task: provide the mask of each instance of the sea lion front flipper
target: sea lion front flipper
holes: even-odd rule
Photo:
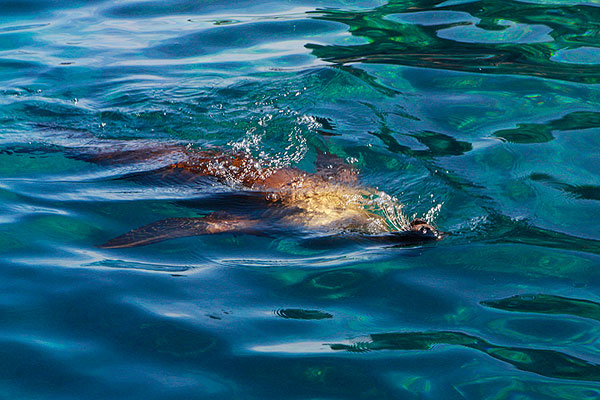
[[[115,238],[110,240],[99,247],[107,249],[124,248],[148,245],[162,241],[176,238],[228,232],[240,232],[247,231],[257,225],[259,221],[240,217],[235,217],[212,214],[205,217],[193,218],[170,218],[154,222],[135,229]]]

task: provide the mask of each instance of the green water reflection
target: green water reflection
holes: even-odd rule
[[[597,65],[558,62],[552,56],[561,50],[581,46],[598,46],[600,11],[597,7],[586,5],[533,4],[515,1],[500,2],[494,1],[481,1],[458,4],[450,2],[412,1],[393,1],[372,10],[349,11],[339,10],[319,10],[314,18],[338,22],[348,25],[352,36],[364,38],[367,43],[355,45],[306,45],[319,58],[339,64],[366,63],[394,64],[417,67],[495,74],[525,75],[587,83],[599,83],[600,73]]]

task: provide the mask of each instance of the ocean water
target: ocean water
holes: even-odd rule
[[[600,2],[595,0],[460,1],[307,0],[253,1],[107,1],[3,0],[0,11],[0,399],[598,399],[600,395]],[[162,219],[247,211],[247,190],[207,179],[177,180],[154,171],[162,165],[151,150],[174,144],[248,153],[265,165],[314,171],[319,152],[326,152],[358,170],[361,185],[383,191],[402,203],[405,216],[426,218],[447,234],[442,241],[400,247],[341,232],[331,241],[312,231],[273,231],[268,234],[230,233],[177,238],[139,247],[107,249],[100,245],[130,230]],[[140,145],[147,154],[99,159],[98,154]]]

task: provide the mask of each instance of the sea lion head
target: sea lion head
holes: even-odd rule
[[[417,219],[411,220],[410,226],[410,230],[432,240],[436,240],[441,239],[441,233],[434,227],[428,223],[423,219]]]
[[[409,223],[409,229],[403,231],[391,232],[391,234],[395,239],[395,241],[407,243],[417,243],[441,240],[443,237],[442,233],[423,219],[415,219]]]

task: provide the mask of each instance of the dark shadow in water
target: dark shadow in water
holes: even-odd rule
[[[490,300],[482,301],[481,304],[492,308],[513,312],[520,312],[546,314],[558,314],[571,315],[594,320],[600,321],[600,304],[592,301],[544,294],[523,294],[497,300]]]
[[[600,69],[595,65],[557,62],[551,59],[559,50],[582,46],[598,46],[595,37],[600,19],[600,8],[584,5],[563,6],[555,4],[534,4],[514,1],[502,2],[481,1],[439,6],[443,1],[414,0],[410,1],[393,0],[372,10],[342,10],[328,9],[315,11],[313,18],[347,24],[351,35],[365,39],[363,43],[355,45],[332,45],[306,44],[316,57],[341,65],[360,63],[394,64],[416,67],[483,73],[532,76],[593,84],[600,82]],[[406,17],[419,19],[419,12],[430,12],[430,18],[422,18],[421,23],[409,22]],[[503,33],[511,30],[517,34],[504,37]],[[439,12],[453,12],[452,17],[440,15]],[[438,34],[441,30],[446,32],[445,39]],[[436,24],[433,16],[440,18],[440,22]],[[465,31],[470,35],[462,34],[456,30]]]
[[[310,320],[315,320],[330,319],[334,316],[328,313],[316,310],[294,309],[278,309],[273,312],[276,316],[287,319]]]
[[[517,221],[503,215],[491,212],[485,224],[481,225],[476,234],[477,239],[486,243],[506,243],[521,244],[588,253],[596,254],[600,254],[600,240],[584,238],[576,236],[536,227],[523,220]],[[468,232],[465,235],[471,236]]]
[[[475,336],[457,332],[415,332],[371,334],[368,341],[349,344],[329,344],[332,350],[336,350],[352,352],[361,352],[383,350],[397,350],[401,351],[416,350],[430,350],[436,345],[457,345],[477,350],[503,362],[509,363],[518,369],[553,378],[573,380],[594,381],[600,381],[600,365],[554,350],[536,349],[495,345]]]
[[[369,132],[378,138],[382,141],[389,151],[414,157],[424,159],[435,157],[454,156],[462,155],[471,150],[473,146],[468,142],[461,141],[457,140],[451,136],[440,133],[425,131],[408,135],[414,138],[420,143],[427,147],[427,150],[414,150],[407,146],[399,144],[392,134],[395,132],[384,126],[377,132]]]
[[[364,102],[362,104],[369,108],[379,119],[380,130],[368,132],[381,140],[388,150],[393,153],[402,154],[420,159],[424,159],[428,160],[433,157],[456,156],[462,155],[472,150],[472,145],[468,142],[460,141],[451,136],[441,133],[429,131],[423,131],[411,133],[406,133],[401,135],[412,137],[427,148],[426,150],[415,150],[406,145],[401,145],[395,137],[396,131],[388,127],[386,123],[385,113],[379,110],[371,104]],[[415,119],[415,117],[403,113],[403,117]]]
[[[573,185],[562,182],[548,174],[538,173],[530,174],[530,179],[534,181],[546,183],[574,197],[579,199],[600,201],[600,186],[594,185]]]
[[[552,131],[563,131],[582,130],[600,127],[600,113],[588,111],[571,112],[557,120],[553,120],[545,124],[521,123],[517,124],[517,128],[500,130],[494,133],[493,135],[509,142],[522,144],[539,143],[543,143],[548,142],[554,139]]]

